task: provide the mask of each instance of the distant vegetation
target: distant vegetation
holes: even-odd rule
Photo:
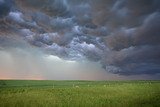
[[[39,80],[40,81],[28,80],[0,80],[0,107],[160,107],[160,81],[57,81],[47,80],[43,81]]]

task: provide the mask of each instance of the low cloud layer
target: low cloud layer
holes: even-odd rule
[[[0,0],[0,49],[9,49],[9,47],[15,48],[18,44],[16,40],[20,41],[24,41],[30,46],[43,52],[43,55],[51,55],[56,56],[64,60],[74,61],[78,62],[87,60],[94,63],[100,63],[101,67],[107,72],[108,72],[120,75],[147,75],[145,74],[154,75],[159,75],[160,71],[160,25],[160,4],[159,0],[80,0],[82,1],[74,0],[28,0],[24,1],[20,0]]]

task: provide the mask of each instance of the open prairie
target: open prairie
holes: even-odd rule
[[[1,80],[0,83],[0,107],[55,107],[108,107],[158,107],[160,104],[160,81],[63,81],[41,80]]]

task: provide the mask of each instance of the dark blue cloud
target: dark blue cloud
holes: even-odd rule
[[[8,14],[10,11],[12,7],[13,3],[13,1],[11,0],[0,0],[0,18],[5,17],[7,14],[8,16]]]

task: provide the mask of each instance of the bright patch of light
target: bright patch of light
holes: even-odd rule
[[[49,60],[60,61],[64,61],[62,59],[56,56],[52,55],[48,55],[46,58]]]
[[[75,63],[76,61],[69,60],[67,61],[65,62],[67,63]]]
[[[72,60],[64,60],[60,58],[57,56],[52,55],[48,55],[47,54],[46,59],[52,61],[62,62],[70,64],[76,63],[76,61]]]

